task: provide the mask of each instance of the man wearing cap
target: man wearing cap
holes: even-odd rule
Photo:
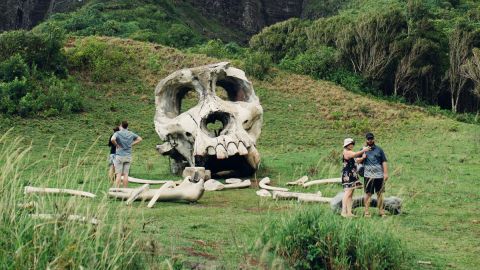
[[[388,179],[388,173],[387,160],[384,151],[379,146],[375,145],[375,139],[373,133],[366,133],[366,145],[370,147],[371,151],[366,152],[361,158],[357,159],[358,162],[363,162],[364,166],[364,178],[365,196],[364,200],[365,208],[365,216],[370,218],[369,208],[372,195],[376,192],[378,202],[379,214],[381,217],[385,216],[383,205],[383,194],[385,190],[385,183]]]

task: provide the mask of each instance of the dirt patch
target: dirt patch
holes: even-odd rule
[[[184,247],[181,249],[185,251],[191,256],[202,257],[209,260],[216,260],[217,258],[217,257],[211,254],[204,252],[198,251],[191,247]]]

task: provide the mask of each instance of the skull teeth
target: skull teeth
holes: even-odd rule
[[[238,153],[239,151],[236,145],[233,142],[228,144],[227,149],[228,156],[232,156]]]
[[[216,155],[216,151],[214,147],[210,146],[208,147],[207,148],[207,154],[210,155]]]
[[[239,142],[238,146],[238,150],[239,154],[243,156],[243,155],[247,155],[248,153],[248,151],[246,147],[243,142]]]
[[[217,159],[224,159],[228,158],[228,154],[224,146],[220,144],[218,146],[217,144],[215,151],[216,149],[216,155]]]

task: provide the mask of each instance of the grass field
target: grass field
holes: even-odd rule
[[[6,147],[17,137],[22,137],[23,141],[18,148],[32,148],[23,159],[30,166],[24,166],[18,180],[23,184],[77,188],[100,195],[95,200],[62,198],[57,199],[55,205],[48,200],[42,200],[42,210],[54,212],[62,201],[77,213],[90,214],[98,208],[106,210],[104,226],[114,228],[120,219],[137,241],[137,249],[144,254],[149,268],[160,269],[182,263],[186,268],[198,267],[234,269],[239,268],[282,267],[277,258],[272,260],[254,248],[265,223],[280,215],[289,215],[305,207],[330,207],[326,205],[302,205],[292,202],[277,202],[255,196],[255,188],[206,193],[197,204],[173,203],[159,203],[152,209],[147,209],[145,203],[136,202],[131,206],[125,206],[123,202],[105,199],[105,194],[110,185],[106,175],[107,141],[111,133],[112,123],[122,119],[130,120],[130,129],[142,136],[145,140],[135,148],[131,176],[153,179],[171,179],[176,177],[169,173],[168,160],[155,152],[155,145],[161,143],[153,128],[154,103],[153,88],[161,78],[178,69],[218,61],[200,55],[184,54],[174,49],[128,40],[104,38],[95,38],[96,42],[106,43],[111,47],[136,56],[137,61],[126,63],[128,79],[121,81],[93,81],[88,71],[71,71],[82,83],[88,106],[87,113],[47,119],[0,118],[0,132],[4,133],[11,128],[1,146]],[[390,175],[386,195],[404,198],[404,214],[381,219],[375,216],[370,222],[372,226],[383,222],[405,241],[406,247],[416,255],[409,268],[444,269],[475,269],[479,263],[480,218],[478,214],[480,203],[480,188],[477,182],[480,174],[480,126],[462,123],[425,112],[422,108],[393,103],[351,93],[328,82],[316,81],[308,77],[275,71],[275,75],[264,81],[252,81],[264,109],[264,124],[258,148],[262,156],[261,167],[254,180],[269,176],[278,187],[305,174],[312,178],[338,177],[340,172],[341,143],[347,135],[361,142],[365,131],[373,131],[389,159]],[[322,191],[325,196],[333,196],[341,190],[340,186],[309,188],[308,192]],[[71,40],[67,50],[73,50],[86,40]],[[41,198],[18,195],[17,199],[22,202]],[[416,260],[431,261],[431,265],[417,265]],[[355,211],[361,216],[361,208]]]

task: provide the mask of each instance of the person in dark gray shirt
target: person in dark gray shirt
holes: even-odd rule
[[[362,157],[357,159],[356,161],[364,164],[364,179],[365,197],[364,201],[365,205],[365,216],[370,217],[369,207],[370,205],[371,197],[375,192],[377,195],[379,212],[380,216],[385,216],[383,205],[383,194],[385,191],[385,183],[388,179],[388,172],[387,159],[383,150],[375,144],[375,139],[373,133],[366,133],[366,145],[370,147],[371,151],[366,152]]]

